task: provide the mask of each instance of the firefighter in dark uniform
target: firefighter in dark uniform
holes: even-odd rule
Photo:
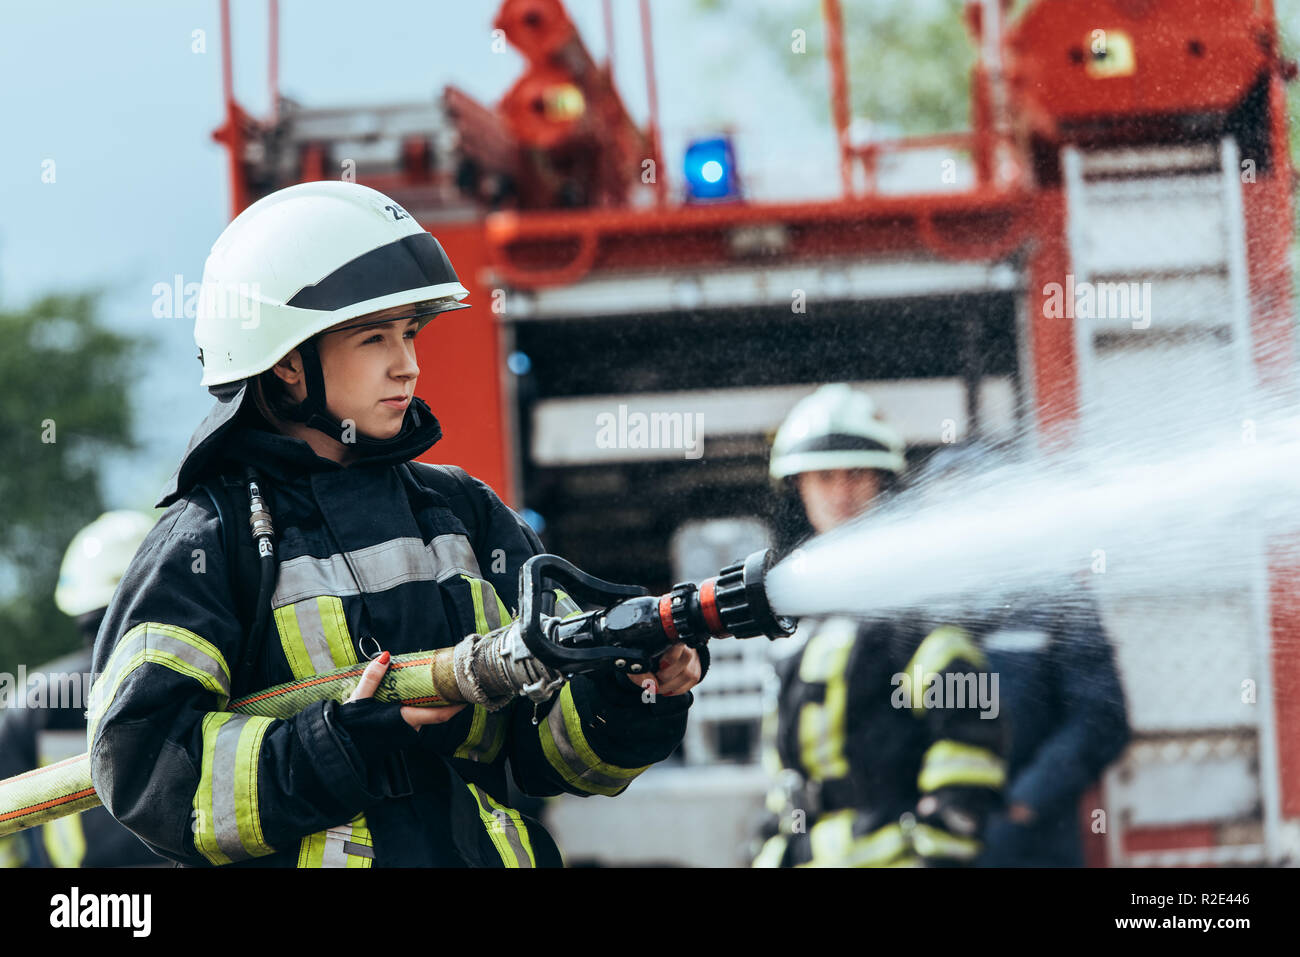
[[[1004,731],[996,705],[980,707],[977,693],[956,702],[925,691],[960,686],[971,691],[990,687],[984,656],[968,632],[954,625],[914,618],[871,622],[833,617],[803,620],[792,640],[773,644],[779,687],[776,706],[764,722],[768,764],[778,780],[769,797],[770,825],[754,866],[969,866],[979,857],[984,820],[999,806],[1005,778]],[[839,384],[823,387],[796,405],[776,434],[770,472],[776,480],[794,479],[812,530],[823,534],[864,511],[904,469],[902,439],[877,417],[870,397]]]
[[[1096,597],[1082,580],[1026,592],[1005,594],[963,613],[999,680],[1002,709],[1009,722],[1008,775],[1003,807],[988,822],[979,867],[1083,867],[1085,833],[1080,821],[1080,799],[1124,749],[1130,738],[1124,690]],[[922,495],[939,499],[962,492],[962,480],[977,476],[1009,458],[1010,450],[977,443],[945,447],[929,458],[914,484]]]
[[[137,549],[154,523],[151,517],[132,511],[120,510],[106,513],[74,535],[62,562],[54,600],[60,611],[73,618],[84,641],[84,649],[44,665],[21,693],[36,694],[36,680],[42,682],[39,699],[0,711],[0,780],[83,753],[86,747],[86,704],[93,641],[113,593]],[[0,866],[57,867],[118,867],[166,864],[100,806],[0,840]]]
[[[561,862],[547,832],[507,804],[507,761],[516,784],[527,794],[617,795],[648,766],[669,756],[683,735],[691,687],[703,676],[702,656],[682,645],[662,657],[659,672],[637,679],[609,673],[576,676],[539,703],[517,698],[466,706],[416,708],[377,701],[370,695],[391,654],[446,648],[509,623],[518,608],[519,566],[542,547],[536,536],[485,484],[462,472],[412,462],[440,438],[439,424],[414,391],[419,372],[413,341],[420,328],[467,296],[438,242],[390,198],[357,183],[315,182],[282,189],[250,206],[225,229],[207,261],[195,332],[207,385],[219,402],[196,433],[160,504],[167,509],[125,576],[100,631],[94,662],[101,673],[90,711],[92,780],[110,812],[161,854],[184,864],[297,867],[486,866],[527,867]],[[232,697],[367,660],[366,676],[349,702],[314,702],[289,719],[246,716],[225,709]],[[277,566],[273,592],[250,608],[246,555],[252,553],[248,494],[238,495],[247,468],[253,469],[275,525]],[[572,609],[559,597],[558,616]]]

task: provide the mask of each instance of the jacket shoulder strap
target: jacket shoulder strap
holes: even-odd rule
[[[256,548],[246,516],[248,512],[245,488],[239,480],[230,476],[220,475],[208,477],[196,484],[210,496],[216,509],[221,526],[231,588],[243,636],[247,640],[248,633],[256,619],[256,603],[260,585],[260,565]]]
[[[483,498],[473,483],[472,477],[462,468],[449,465],[439,465],[411,461],[406,463],[417,483],[440,493],[452,504],[453,510],[465,526],[477,554],[480,544],[478,538],[480,530],[488,527],[488,518],[485,513]],[[545,547],[537,533],[517,511],[509,509],[522,533],[535,555],[546,551]],[[457,499],[463,499],[463,504],[457,505]]]
[[[447,500],[456,516],[466,528],[472,547],[478,552],[480,530],[487,524],[481,497],[473,486],[471,478],[465,470],[454,466],[409,461],[404,464],[415,483],[439,494]]]

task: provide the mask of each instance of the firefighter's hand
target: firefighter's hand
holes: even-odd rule
[[[443,723],[451,719],[465,707],[463,703],[458,705],[431,707],[401,706],[401,715],[408,725],[417,730],[424,725]],[[372,697],[389,666],[390,653],[385,651],[368,664],[352,695],[347,699],[349,702]]]
[[[630,681],[644,688],[648,682],[654,681],[654,693],[669,696],[683,694],[700,682],[702,675],[702,668],[698,652],[683,644],[675,644],[671,649],[662,655],[658,672],[650,675],[627,675]]]

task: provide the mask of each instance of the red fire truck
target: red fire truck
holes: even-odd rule
[[[442,240],[478,308],[444,316],[421,354],[421,386],[445,428],[436,458],[464,466],[535,517],[548,547],[601,577],[658,587],[706,574],[768,539],[776,500],[766,477],[767,440],[790,407],[823,381],[861,383],[916,453],[968,437],[1032,432],[1044,446],[1065,445],[1112,414],[1189,396],[1206,375],[1275,386],[1294,380],[1290,265],[1292,186],[1283,85],[1296,71],[1281,57],[1272,0],[1055,0],[1025,4],[976,0],[965,9],[978,60],[972,77],[971,130],[944,136],[858,143],[850,135],[846,75],[839,0],[824,0],[833,118],[839,136],[842,197],[824,202],[767,203],[732,195],[691,203],[670,182],[657,128],[648,4],[641,0],[651,118],[639,127],[622,103],[608,64],[595,62],[559,0],[505,0],[492,23],[527,61],[521,78],[491,107],[450,86],[432,102],[340,109],[308,108],[273,92],[273,115],[250,117],[232,97],[228,4],[222,6],[226,123],[213,135],[229,149],[232,213],[283,185],[329,177],[351,178],[391,194]],[[1082,810],[1090,862],[1129,865],[1276,863],[1297,857],[1300,841],[1300,660],[1283,652],[1300,638],[1299,571],[1262,539],[1255,571],[1211,594],[1109,595],[1103,575],[1097,584],[1124,682],[1135,739]],[[682,767],[655,767],[615,802],[559,800],[547,812],[570,859],[735,864],[767,779],[752,757],[764,668],[751,650],[718,644],[711,678],[699,689]],[[1049,290],[1112,289],[1148,282],[1161,290],[1143,324],[1104,310],[1063,315],[1048,306]],[[600,422],[623,430],[638,414],[673,430],[674,441],[601,441]],[[887,171],[927,168],[922,188],[889,189]],[[637,833],[657,833],[655,845],[636,846]]]

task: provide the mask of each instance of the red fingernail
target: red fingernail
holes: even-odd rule
[[[380,654],[376,660],[381,664],[387,664],[389,661],[391,656],[389,651],[385,650]]]

